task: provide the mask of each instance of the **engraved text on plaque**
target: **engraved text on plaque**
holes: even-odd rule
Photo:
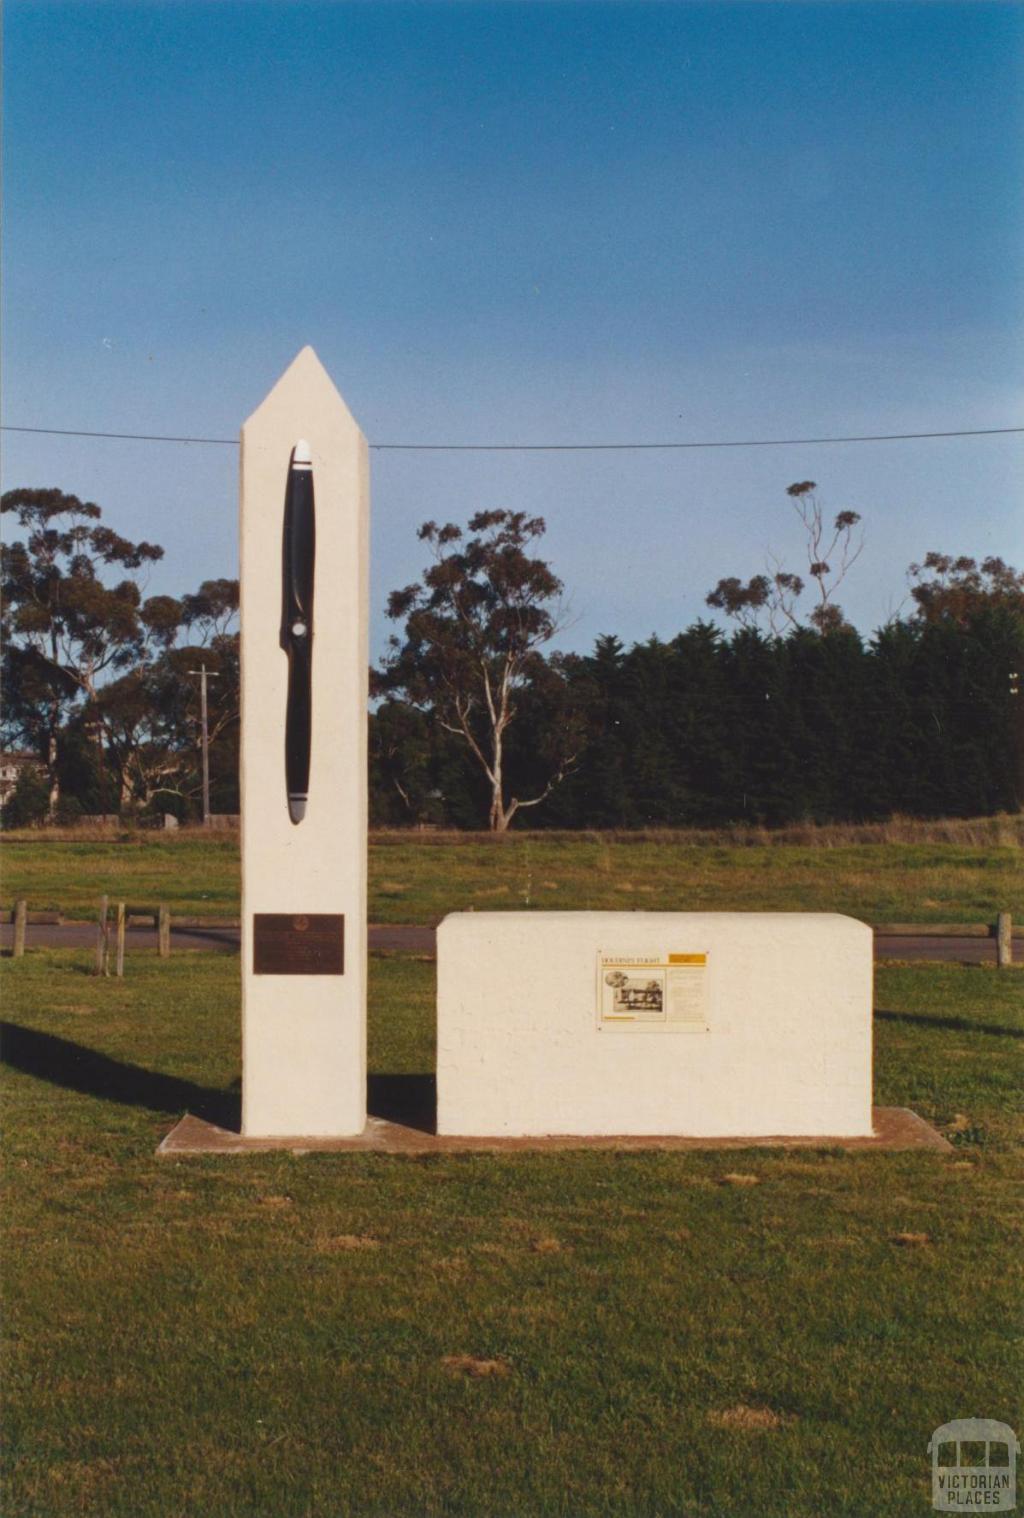
[[[256,913],[253,920],[254,974],[283,975],[315,974],[320,975],[341,975],[344,971],[344,914],[292,914]]]

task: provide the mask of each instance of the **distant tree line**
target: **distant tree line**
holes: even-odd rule
[[[557,698],[539,687],[526,694],[506,748],[506,776],[511,792],[535,793],[549,773],[544,758],[572,708],[578,729],[576,763],[531,817],[531,827],[595,829],[872,820],[896,814],[929,817],[989,814],[1022,806],[1020,703],[1011,674],[1021,663],[1022,619],[998,608],[985,608],[965,624],[908,619],[891,623],[867,642],[851,629],[823,634],[803,628],[777,639],[746,628],[727,638],[718,627],[700,622],[668,642],[655,639],[627,648],[614,636],[600,637],[591,655],[561,660]],[[386,700],[371,718],[372,811],[379,824],[430,822],[459,828],[479,826],[487,808],[487,787],[463,747],[435,721],[401,701]]]
[[[1024,576],[994,556],[981,562],[931,553],[909,569],[914,610],[865,641],[847,620],[835,596],[862,551],[861,514],[845,507],[829,519],[814,481],[803,480],[786,491],[802,529],[806,573],[789,570],[774,555],[761,575],[723,577],[705,599],[737,624],[731,638],[710,622],[698,622],[668,642],[654,639],[627,649],[614,634],[602,636],[589,656],[544,655],[541,648],[558,631],[561,584],[534,551],[544,520],[509,511],[482,512],[470,520],[468,540],[454,523],[420,529],[434,559],[419,582],[392,594],[388,615],[405,624],[376,675],[377,708],[371,722],[371,809],[377,823],[507,827],[519,808],[531,805],[534,827],[589,828],[853,821],[903,814],[925,816],[983,814],[1024,805],[1024,733],[1018,675],[1024,655]],[[807,588],[813,603],[805,620],[799,603]]]
[[[807,579],[774,561],[763,575],[724,577],[706,599],[736,624],[731,634],[703,620],[672,638],[627,646],[607,633],[587,656],[558,654],[544,648],[559,630],[561,583],[536,550],[545,522],[516,511],[488,511],[472,516],[467,529],[427,522],[419,533],[432,558],[420,581],[393,593],[387,611],[400,628],[370,682],[370,815],[374,825],[504,829],[525,814],[534,828],[625,828],[873,820],[897,813],[925,817],[985,814],[1024,806],[1024,722],[1019,677],[1024,659],[1024,576],[994,556],[981,562],[932,553],[910,569],[913,610],[865,639],[848,623],[834,595],[859,554],[858,512],[840,511],[829,526],[812,481],[788,490],[806,534]],[[3,810],[4,826],[100,813],[193,819],[202,814],[198,669],[209,670],[211,810],[238,811],[238,582],[212,579],[185,597],[144,596],[146,567],[163,556],[158,545],[131,543],[102,524],[100,508],[59,491],[21,489],[1,499],[23,532],[3,546],[4,747],[31,756]],[[806,582],[814,603],[805,621],[798,610]]]

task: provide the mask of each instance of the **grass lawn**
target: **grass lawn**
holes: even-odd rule
[[[783,844],[753,846],[697,844],[660,835],[633,840],[589,834],[572,837],[540,833],[493,838],[469,834],[456,841],[421,835],[376,835],[369,848],[370,921],[385,923],[435,923],[448,911],[467,909],[826,910],[844,912],[870,922],[991,922],[1001,909],[1024,915],[1024,886],[1019,847],[929,842],[854,843],[834,846]],[[166,902],[179,914],[219,917],[239,914],[238,840],[234,834],[204,835],[197,831],[175,836],[142,833],[118,839],[59,840],[40,835],[4,840],[1,850],[4,904],[24,895],[32,909],[58,908],[71,918],[93,916],[101,893],[140,906]]]
[[[955,1137],[954,1155],[775,1152],[458,1156],[258,1156],[156,1160],[153,1147],[182,1109],[215,1113],[232,1094],[239,1063],[237,961],[212,955],[131,956],[125,981],[92,979],[86,953],[37,951],[4,966],[7,1043],[6,1418],[8,1435],[5,1516],[91,1514],[109,1518],[473,1515],[477,1518],[710,1515],[750,1518],[908,1518],[930,1512],[927,1439],[939,1423],[973,1413],[1019,1427],[1020,1218],[1013,1193],[1019,1167],[1023,974],[947,965],[878,969],[876,1100],[912,1106]],[[432,1068],[433,965],[408,956],[372,960],[371,1070],[419,1074]]]

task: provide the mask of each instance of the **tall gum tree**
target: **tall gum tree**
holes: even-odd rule
[[[146,568],[163,557],[163,548],[146,542],[133,543],[102,523],[101,507],[59,490],[19,488],[3,494],[0,511],[12,515],[24,534],[2,546],[5,732],[35,750],[47,764],[50,818],[55,817],[60,799],[61,746],[71,724],[95,746],[98,775],[106,777],[109,759],[122,810],[149,798],[155,787],[169,789],[171,780],[189,767],[196,745],[196,724],[189,720],[188,704],[194,693],[190,660],[204,655],[220,678],[215,686],[213,738],[237,718],[237,636],[230,631],[238,606],[238,584],[230,579],[209,580],[183,599],[161,594],[144,599]],[[183,633],[193,648],[175,648]]]
[[[47,762],[51,816],[55,814],[59,798],[58,757],[60,731],[65,718],[81,699],[95,707],[101,681],[138,663],[150,643],[164,644],[176,633],[181,607],[170,597],[156,597],[144,604],[137,573],[164,556],[162,547],[145,542],[132,543],[101,523],[101,507],[58,490],[19,488],[0,497],[0,512],[13,514],[25,536],[4,545],[2,559],[4,667],[8,696],[4,723],[34,745]],[[107,576],[120,570],[130,573],[109,585]]]
[[[543,519],[503,509],[475,514],[468,522],[469,539],[458,525],[426,522],[417,534],[432,550],[433,560],[420,581],[390,594],[387,616],[405,624],[403,636],[393,636],[382,668],[375,676],[376,691],[401,696],[465,743],[486,777],[490,797],[488,819],[490,830],[504,833],[519,810],[539,806],[575,764],[575,724],[563,723],[560,752],[551,754],[548,777],[536,794],[526,797],[506,794],[506,747],[508,731],[517,714],[517,695],[552,677],[552,667],[539,650],[557,633],[562,585],[547,563],[531,551],[546,529]]]

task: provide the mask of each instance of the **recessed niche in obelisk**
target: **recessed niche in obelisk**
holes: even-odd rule
[[[366,1126],[366,980],[368,452],[365,439],[311,347],[305,347],[243,427],[241,435],[241,685],[243,1087],[242,1130],[245,1137],[354,1136]]]

